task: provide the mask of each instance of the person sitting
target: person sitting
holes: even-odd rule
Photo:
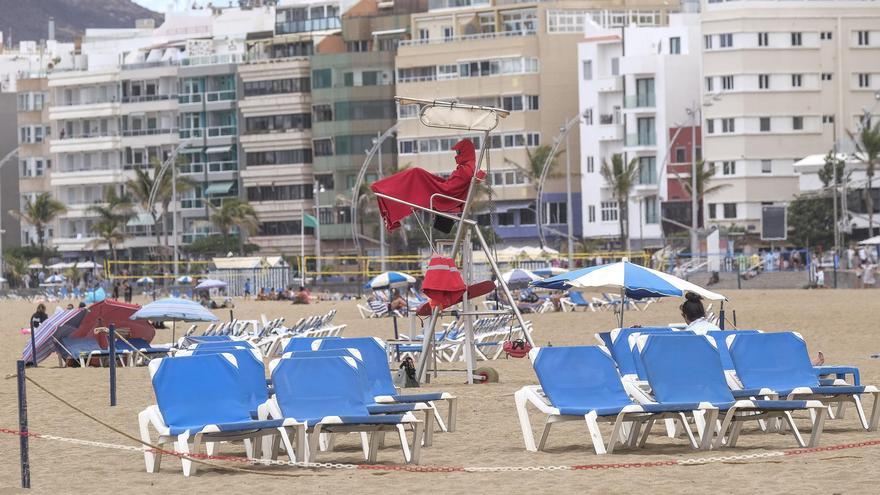
[[[406,300],[400,294],[399,290],[395,289],[392,293],[391,301],[389,307],[391,311],[399,311],[402,315],[406,313],[408,309],[408,305]]]
[[[277,294],[274,288],[272,288],[269,293],[266,300],[275,301],[278,299]]]
[[[696,293],[690,292],[685,293],[685,300],[680,307],[681,314],[687,324],[686,331],[691,331],[698,335],[704,335],[710,331],[718,331],[722,329],[708,320],[702,302],[702,297]]]
[[[300,286],[293,299],[293,304],[310,304],[310,293],[304,286]]]
[[[260,301],[264,301],[268,298],[266,293],[265,288],[260,288],[259,292],[257,295],[257,300]]]

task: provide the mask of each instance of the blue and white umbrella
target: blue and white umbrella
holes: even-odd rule
[[[501,278],[505,281],[509,288],[515,289],[527,287],[530,283],[542,280],[542,277],[528,270],[522,269],[514,269],[501,274]]]
[[[536,287],[555,289],[613,289],[620,290],[624,296],[633,299],[641,299],[649,297],[656,297],[683,296],[687,292],[694,292],[707,299],[714,300],[726,300],[725,296],[705,289],[675,276],[625,261],[580,269],[532,283]]]
[[[560,267],[549,267],[537,269],[532,271],[535,275],[545,278],[556,276],[568,273],[568,270]]]
[[[193,282],[193,278],[191,276],[185,275],[184,276],[178,277],[176,280],[177,283],[184,284],[189,284]]]
[[[27,363],[33,363],[33,349],[35,348],[38,363],[47,358],[56,348],[56,341],[70,334],[80,325],[87,312],[83,307],[69,310],[61,310],[57,311],[41,324],[34,332],[32,340],[28,340],[23,350],[21,359]]]
[[[391,288],[403,287],[409,285],[415,284],[416,279],[410,275],[404,273],[393,271],[389,271],[376,276],[365,285],[365,288],[369,288],[375,290],[381,290]]]
[[[140,278],[136,281],[138,285],[139,284],[143,285],[148,284],[152,284],[155,282],[154,281],[151,277],[145,276]]]
[[[227,283],[223,281],[215,279],[203,279],[195,288],[198,290],[207,290],[217,288],[227,288]]]
[[[162,299],[146,304],[131,316],[132,320],[144,319],[153,320],[168,320],[177,321],[196,322],[219,321],[218,317],[199,304],[190,300],[172,297]]]
[[[45,283],[62,283],[66,281],[66,277],[60,274],[53,274],[44,280]]]

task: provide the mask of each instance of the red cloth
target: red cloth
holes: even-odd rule
[[[96,338],[102,348],[108,348],[108,341],[107,334],[94,335],[94,327],[107,327],[112,323],[119,329],[129,329],[130,333],[125,339],[139,338],[151,343],[155,335],[155,328],[146,320],[131,320],[130,317],[142,306],[135,304],[130,304],[110,299],[106,299],[90,306],[86,315],[77,329],[72,332],[70,337],[78,338],[91,337]]]
[[[433,256],[430,261],[427,268],[422,286],[422,290],[429,299],[432,306],[439,306],[442,310],[459,302],[467,288],[453,260],[447,257]]]
[[[430,209],[430,200],[432,195],[437,193],[465,200],[467,196],[471,179],[474,175],[476,161],[474,144],[469,140],[464,138],[451,148],[457,152],[455,159],[458,167],[445,179],[419,168],[411,168],[375,182],[371,186],[372,191],[394,197]],[[402,220],[412,213],[412,207],[384,198],[377,198],[380,212],[387,229],[391,231],[399,227]],[[463,203],[442,198],[436,198],[434,202],[434,210],[449,213],[457,213],[461,211]],[[481,171],[476,177],[481,180],[486,174]]]

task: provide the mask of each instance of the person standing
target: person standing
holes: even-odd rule
[[[131,284],[130,284],[128,280],[126,280],[123,284],[124,299],[126,303],[132,303],[133,288]]]
[[[244,298],[248,300],[251,296],[251,279],[247,278],[244,284]]]

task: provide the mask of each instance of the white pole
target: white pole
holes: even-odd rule
[[[574,248],[573,243],[574,239],[573,228],[573,204],[572,195],[571,172],[571,162],[570,131],[566,135],[566,200],[568,252],[568,270],[574,269]],[[538,211],[538,216],[542,213]]]
[[[320,216],[320,204],[319,195],[321,191],[317,180],[314,185],[315,210],[316,212],[316,225],[315,229],[316,239],[316,277],[320,275],[321,271],[321,261],[320,257],[321,253],[321,234],[320,229],[321,225]]]
[[[473,384],[473,373],[475,368],[474,337],[473,330],[472,315],[467,314],[471,309],[471,304],[466,292],[462,300],[462,311],[464,312],[465,338],[466,342],[464,356],[467,372],[467,384]],[[464,273],[464,279],[467,286],[473,282],[472,278],[472,251],[471,230],[468,228],[462,249],[462,266]]]
[[[177,170],[176,161],[171,164],[172,170],[172,200],[169,204],[173,206],[174,210],[172,214],[173,260],[173,272],[175,281],[178,277],[179,273],[179,261],[178,238],[178,212],[180,208],[180,204],[177,195],[177,189],[176,185],[177,179]],[[207,199],[203,197],[203,202]]]
[[[380,222],[379,234],[380,252],[380,268],[383,273],[387,271],[386,252],[386,235],[384,225]],[[383,179],[383,167],[381,145],[381,134],[377,133],[377,141],[378,145],[377,149],[378,169],[378,175],[379,179]],[[419,214],[418,212],[414,214]]]
[[[301,285],[305,287],[305,213],[303,207],[301,203],[301,250],[300,265]]]
[[[691,260],[695,263],[698,257],[699,243],[697,234],[698,222],[698,202],[697,179],[696,137],[696,128],[698,107],[696,102],[693,102],[691,117],[692,122],[691,131],[691,187],[691,203],[692,209],[690,239]]]

